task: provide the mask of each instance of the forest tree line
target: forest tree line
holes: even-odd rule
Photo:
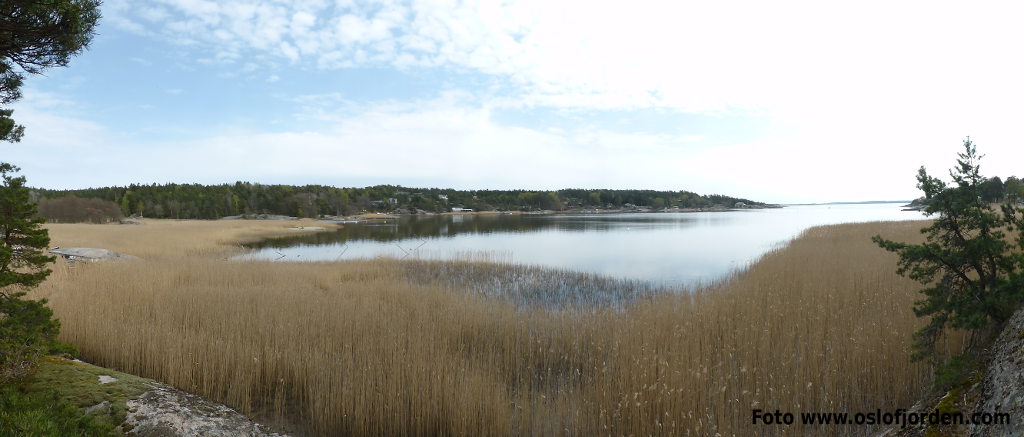
[[[553,191],[503,190],[462,190],[431,188],[411,188],[389,185],[383,185],[361,188],[342,188],[319,185],[293,186],[237,182],[233,184],[210,185],[190,184],[158,184],[66,190],[35,189],[33,193],[39,203],[40,215],[56,222],[88,221],[103,222],[130,216],[179,219],[217,219],[222,217],[249,214],[269,214],[299,217],[343,216],[366,212],[408,213],[450,211],[452,207],[468,208],[477,211],[519,211],[593,209],[615,209],[647,207],[651,209],[732,207],[739,202],[752,206],[763,206],[763,203],[722,195],[702,195],[686,191],[586,189],[566,189]]]
[[[1024,202],[1024,180],[1014,176],[1010,176],[1004,181],[1000,177],[996,176],[985,179],[980,185],[979,191],[981,200],[991,203],[1000,203],[1005,202],[1020,203]],[[914,200],[911,204],[920,206],[929,204],[929,200],[923,197]]]
[[[1011,175],[1004,181],[997,176],[989,178],[985,181],[982,187],[982,199],[991,202],[1011,201],[1016,202],[1024,201],[1024,180]]]

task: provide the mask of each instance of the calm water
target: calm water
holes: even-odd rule
[[[711,282],[747,265],[769,250],[787,242],[804,230],[815,225],[884,220],[913,220],[922,218],[921,213],[900,211],[900,203],[878,204],[792,206],[780,209],[750,210],[722,212],[575,215],[551,215],[411,216],[393,220],[345,225],[337,232],[309,234],[263,242],[248,257],[289,261],[390,257],[412,259],[484,259],[574,270],[647,281],[668,286],[697,284]]]

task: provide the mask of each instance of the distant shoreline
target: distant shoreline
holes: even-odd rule
[[[365,220],[384,219],[394,217],[421,216],[433,216],[437,215],[448,216],[483,215],[541,215],[564,214],[592,214],[596,215],[605,214],[682,213],[739,211],[769,209],[781,209],[786,205],[767,205],[765,206],[753,206],[738,208],[715,207],[709,208],[669,208],[657,210],[643,209],[582,209],[560,210],[518,211],[493,211],[424,212],[413,213],[405,212],[392,212],[364,213],[347,216],[325,216],[317,220],[333,222],[352,220]],[[289,219],[297,219],[295,216]],[[274,218],[281,218],[279,215]]]
[[[400,217],[429,216],[481,216],[504,215],[595,215],[620,214],[675,213],[722,212],[735,212],[752,210],[779,209],[796,206],[864,205],[873,204],[903,204],[909,206],[907,201],[866,201],[864,202],[843,202],[792,204],[773,204],[738,207],[680,208],[668,208],[656,210],[644,208],[598,209],[541,210],[535,211],[484,211],[432,212],[422,211],[414,213],[410,212],[381,212],[375,213],[367,212],[344,216],[325,215],[315,219],[308,219],[332,223],[350,223],[366,221],[396,219]],[[223,217],[219,220],[299,220],[299,217],[291,217],[279,215],[253,214],[248,215]],[[918,209],[908,208],[903,211],[917,211]]]
[[[806,203],[784,204],[790,206],[805,206],[828,205],[857,205],[864,204],[897,203],[908,204],[912,202],[912,200],[887,200],[883,201],[850,201],[849,202],[843,201],[836,202],[814,203]]]

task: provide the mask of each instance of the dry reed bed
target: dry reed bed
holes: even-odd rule
[[[875,232],[892,239],[919,239],[920,222],[820,226],[765,257],[747,271],[713,289],[641,299],[621,309],[599,308],[568,310],[523,309],[504,299],[486,299],[474,292],[453,292],[449,286],[410,283],[407,265],[387,260],[316,263],[231,262],[169,255],[157,262],[98,264],[71,270],[62,267],[35,294],[48,297],[63,323],[62,338],[78,347],[89,361],[163,381],[220,401],[260,417],[278,417],[316,435],[520,435],[524,434],[615,435],[749,435],[858,434],[867,428],[821,428],[751,426],[751,409],[799,411],[870,411],[906,407],[927,387],[931,372],[922,364],[908,364],[910,334],[921,324],[910,311],[918,286],[893,274],[895,259],[868,240]],[[467,283],[487,281],[480,266],[463,269]],[[158,231],[140,248],[163,245]],[[197,253],[215,253],[219,249],[207,247]]]
[[[240,253],[244,250],[241,245],[266,238],[295,235],[300,232],[290,228],[309,226],[317,226],[331,229],[337,226],[331,223],[308,220],[223,220],[217,221],[132,219],[141,225],[47,224],[53,245],[64,247],[99,247],[152,260],[185,256],[224,257]]]

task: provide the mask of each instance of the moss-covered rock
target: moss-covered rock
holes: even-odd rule
[[[112,436],[127,435],[152,437],[205,435],[228,436],[278,436],[245,416],[223,405],[152,380],[57,356],[42,359],[35,374],[0,390],[0,406],[0,428],[0,437],[29,435],[40,436],[84,435],[89,436]]]
[[[127,418],[127,401],[138,397],[155,386],[155,381],[74,360],[70,360],[58,357],[47,357],[39,364],[37,372],[21,384],[26,393],[53,393],[60,399],[96,421],[114,427],[120,427]]]

